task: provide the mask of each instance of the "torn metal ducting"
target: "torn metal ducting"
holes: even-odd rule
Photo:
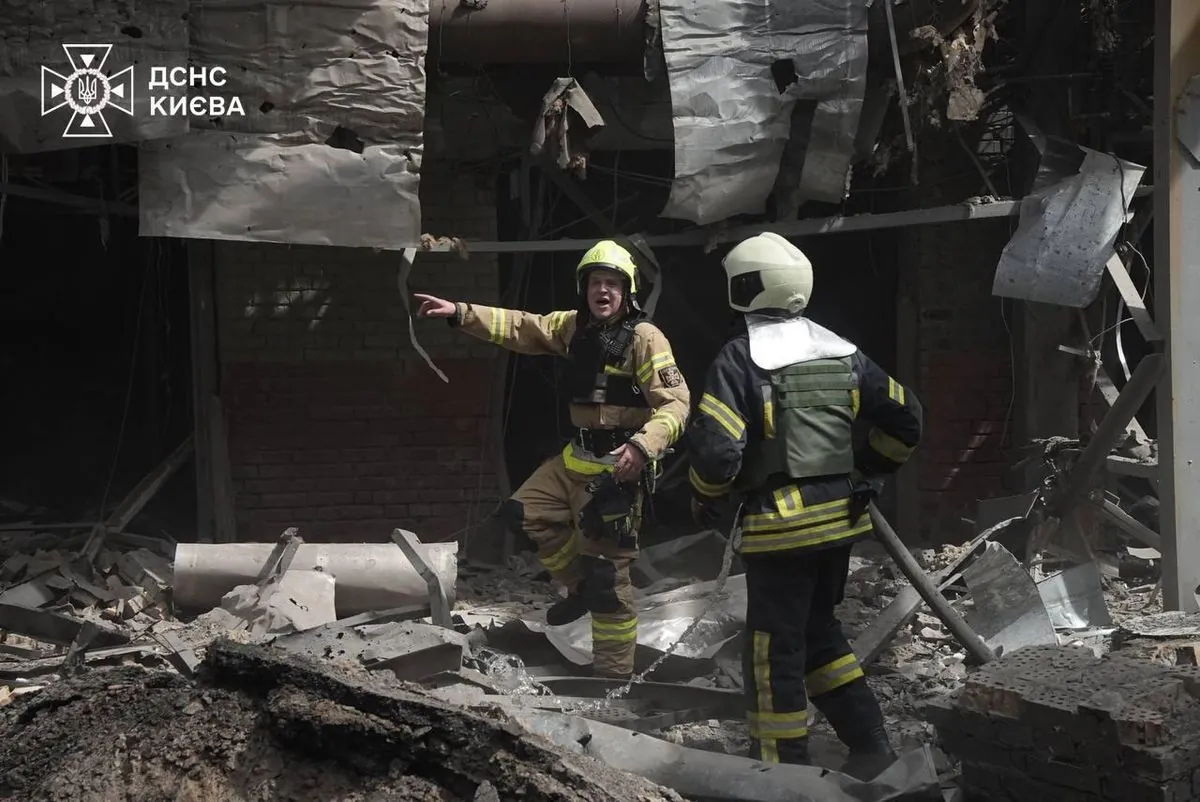
[[[576,78],[557,78],[544,96],[532,137],[530,152],[532,156],[552,155],[559,169],[572,171],[582,178],[586,169],[587,156],[583,149],[583,140],[594,129],[602,128],[605,124],[601,115]],[[573,121],[576,116],[586,128]]]
[[[845,193],[847,172],[852,158],[866,83],[868,0],[831,0],[784,6],[756,0],[700,5],[664,0],[660,4],[663,43],[672,100],[675,141],[675,176],[663,216],[707,225],[740,214],[762,214],[773,189],[791,205],[803,200],[840,201]],[[786,167],[780,174],[787,147]]]
[[[322,2],[298,7],[210,0],[193,17],[191,29],[191,61],[225,68],[227,85],[206,90],[241,99],[246,115],[193,121],[193,130],[184,136],[143,146],[140,165],[141,235],[312,244],[397,250],[412,246],[420,237],[419,179],[422,158],[426,83],[424,60],[428,44],[428,2],[424,0],[355,0],[345,3]]]

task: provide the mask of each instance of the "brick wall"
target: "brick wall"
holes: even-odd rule
[[[314,540],[384,540],[397,525],[414,530],[425,540],[457,536],[489,513],[498,502],[489,421],[496,349],[453,331],[441,321],[416,323],[418,340],[451,381],[444,385],[410,346],[406,314],[397,283],[400,254],[361,249],[222,242],[216,248],[218,337],[240,539],[274,539],[286,526],[300,526],[302,536]],[[494,176],[478,175],[427,159],[420,184],[425,232],[483,239],[496,239]],[[499,270],[493,255],[420,254],[410,279],[410,288],[456,299],[496,302]]]
[[[920,513],[921,527],[928,542],[955,540],[963,535],[962,517],[973,518],[977,499],[1006,494],[1001,482],[1006,466],[1006,449],[1013,430],[1010,409],[1013,397],[1011,342],[1001,310],[1001,300],[990,293],[996,264],[1010,231],[1008,221],[976,221],[915,228],[911,233],[918,263],[918,339],[920,355],[919,393],[924,405],[926,432],[919,453]]]

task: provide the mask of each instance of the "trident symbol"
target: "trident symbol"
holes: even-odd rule
[[[79,100],[86,106],[90,106],[96,98],[98,93],[98,79],[94,76],[81,76],[77,81]]]

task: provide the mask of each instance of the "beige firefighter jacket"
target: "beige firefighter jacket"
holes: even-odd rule
[[[690,405],[690,391],[676,364],[670,344],[664,333],[650,322],[641,322],[635,327],[632,341],[618,370],[620,374],[635,377],[650,409],[604,405],[570,404],[570,415],[573,426],[585,428],[638,430],[630,439],[649,459],[656,460],[681,437],[688,420]],[[556,311],[545,315],[460,302],[458,306],[458,323],[464,332],[521,354],[566,356],[576,328],[577,311]]]

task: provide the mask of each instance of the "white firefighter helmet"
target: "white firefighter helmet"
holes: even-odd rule
[[[732,309],[746,313],[774,310],[798,316],[806,309],[812,293],[813,279],[811,262],[799,248],[780,235],[770,232],[764,232],[740,242],[724,257],[723,264],[728,280],[729,303]]]

